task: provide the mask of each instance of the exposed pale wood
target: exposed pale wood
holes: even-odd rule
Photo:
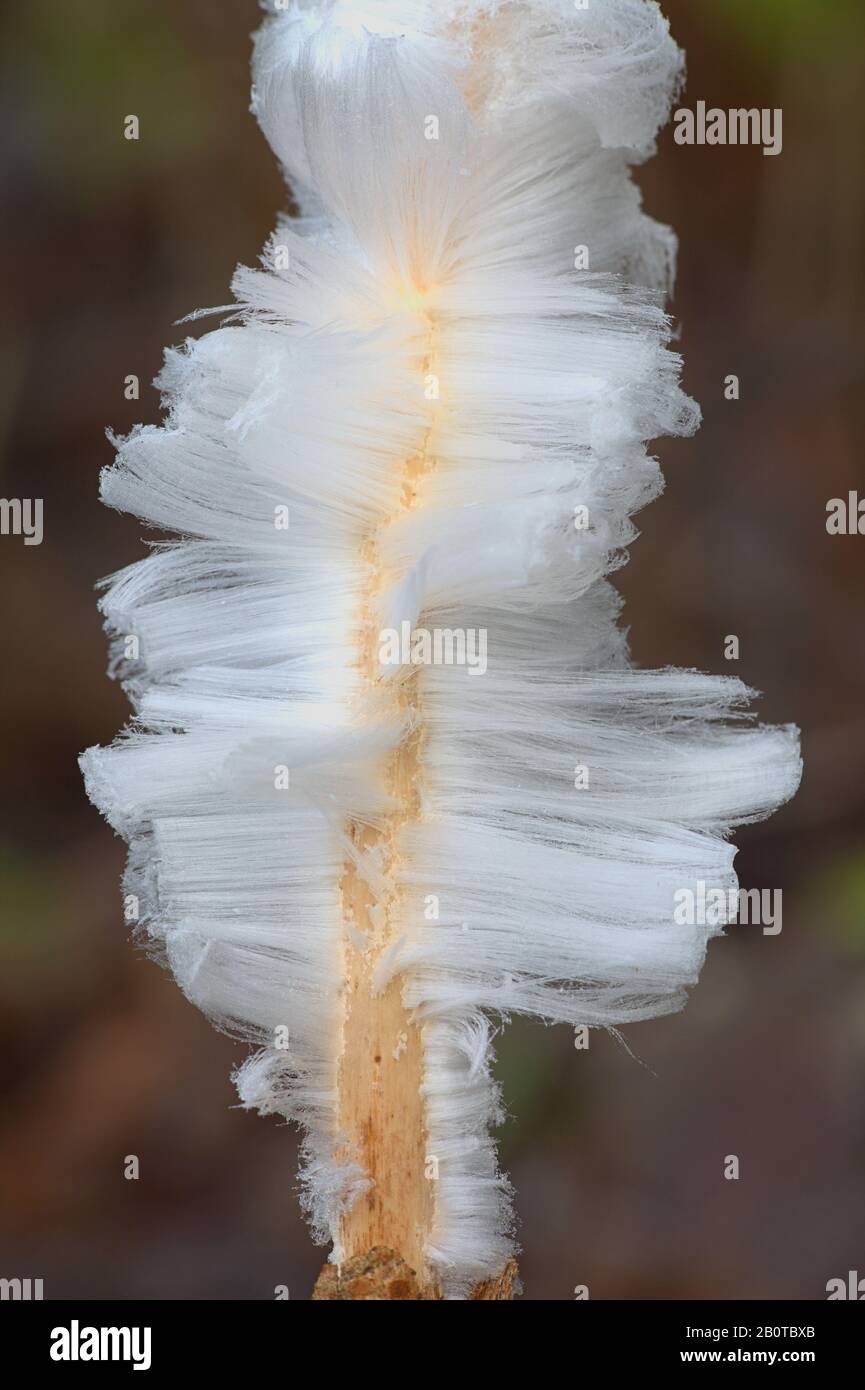
[[[343,882],[343,905],[356,926],[368,931],[372,945],[364,951],[350,942],[346,949],[346,1007],[340,1075],[341,1127],[348,1140],[349,1154],[360,1162],[373,1183],[343,1220],[341,1250],[343,1261],[381,1245],[397,1251],[413,1270],[425,1270],[424,1248],[433,1216],[432,1184],[425,1175],[426,1127],[422,1094],[423,1054],[420,1030],[403,1005],[401,980],[393,980],[379,995],[373,991],[372,974],[381,955],[393,941],[389,914],[394,900],[376,904],[369,889],[350,864]],[[392,819],[383,833],[367,828],[355,831],[355,842],[363,849],[378,844],[385,855],[389,875],[396,864],[393,841],[404,815]],[[401,747],[390,778],[395,787],[411,782],[416,761],[416,738]],[[369,908],[377,906],[384,910],[378,920],[370,919]],[[406,813],[413,800],[405,800]]]
[[[315,1301],[413,1301],[440,1300],[441,1294],[425,1291],[413,1271],[401,1257],[391,1250],[379,1247],[357,1255],[340,1266],[326,1265],[318,1278],[312,1297]],[[469,1297],[471,1301],[510,1301],[518,1291],[517,1265],[511,1260],[499,1278],[478,1284]]]
[[[419,1301],[424,1298],[414,1272],[399,1255],[388,1249],[379,1247],[354,1256],[339,1266],[330,1264],[323,1266],[311,1298],[317,1301]]]
[[[384,878],[376,897],[351,859],[347,860],[340,889],[347,936],[344,951],[344,1016],[338,1072],[339,1126],[346,1142],[341,1158],[361,1164],[370,1186],[342,1218],[337,1251],[342,1271],[362,1271],[334,1284],[327,1273],[328,1292],[314,1295],[323,1298],[441,1298],[440,1290],[426,1263],[425,1253],[434,1217],[435,1167],[427,1176],[427,1132],[423,1095],[424,1060],[421,1030],[402,1003],[402,981],[398,978],[377,994],[374,983],[376,967],[395,941],[394,908],[398,901],[399,836],[406,825],[421,818],[424,729],[418,674],[382,681],[378,665],[378,624],[375,617],[375,599],[392,577],[385,573],[379,559],[379,536],[370,537],[363,555],[370,579],[358,623],[359,664],[375,706],[404,719],[407,733],[383,775],[395,808],[382,826],[354,825],[348,829],[359,854],[375,853]],[[398,503],[386,526],[422,502],[423,477],[435,466],[435,418],[417,455],[407,461],[399,482]],[[403,297],[407,306],[427,320],[428,348],[419,365],[423,377],[437,371],[438,333],[434,316],[424,304],[429,289],[419,284]],[[383,1279],[390,1289],[409,1287],[394,1269],[408,1270],[414,1293],[344,1292],[369,1284],[371,1252],[384,1253]],[[507,1292],[495,1292],[501,1281],[491,1281],[472,1296],[486,1299],[511,1297],[505,1273]]]
[[[410,820],[419,818],[422,733],[416,676],[383,683],[378,667],[378,628],[373,601],[388,580],[378,560],[376,537],[371,537],[365,556],[369,574],[369,589],[359,624],[360,665],[371,691],[385,708],[407,720],[407,734],[383,775],[396,808],[383,827],[352,826],[350,832],[358,851],[378,853],[386,882],[377,900],[351,860],[346,865],[342,883],[343,916],[349,926],[344,955],[344,1020],[338,1076],[340,1130],[347,1140],[343,1157],[360,1163],[371,1185],[342,1219],[339,1246],[342,1263],[380,1246],[396,1252],[418,1276],[425,1297],[436,1295],[426,1269],[425,1250],[433,1218],[434,1185],[426,1175],[426,1122],[421,1091],[424,1069],[421,1030],[404,1006],[399,978],[376,994],[372,979],[377,965],[394,940],[393,914],[399,831]],[[421,451],[405,463],[394,518],[417,505],[422,476],[433,466],[431,425]],[[433,369],[435,329],[429,320],[429,350],[420,365],[423,375]]]

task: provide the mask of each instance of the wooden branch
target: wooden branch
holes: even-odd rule
[[[339,1265],[325,1268],[316,1287],[316,1299],[441,1299],[441,1292],[425,1257],[435,1215],[435,1165],[428,1163],[426,1118],[423,1094],[425,1063],[421,1028],[403,1004],[400,977],[378,992],[375,983],[375,970],[397,938],[393,913],[399,902],[400,837],[404,827],[422,818],[423,712],[417,673],[383,680],[378,658],[379,638],[376,598],[393,580],[380,561],[380,533],[369,538],[363,554],[369,582],[358,620],[359,667],[369,695],[381,712],[405,723],[406,733],[385,771],[386,786],[394,809],[382,826],[353,825],[351,831],[354,853],[346,862],[341,887],[342,909],[347,936],[344,952],[344,1015],[338,1067],[338,1124],[344,1138],[343,1161],[360,1165],[370,1184],[342,1219],[336,1249]],[[435,468],[436,410],[430,420],[421,449],[404,466],[396,508],[382,530],[420,505],[424,476]],[[405,294],[406,304],[426,322],[427,347],[420,365],[423,377],[437,371],[438,330],[434,314],[425,309],[426,286],[420,285]],[[478,1298],[509,1298],[515,1273],[506,1273],[471,1296]],[[358,864],[366,858],[376,860],[378,891],[373,890]]]
[[[441,1294],[430,1290],[419,1282],[413,1269],[392,1250],[380,1247],[355,1256],[340,1266],[329,1264],[323,1267],[311,1298],[316,1301],[428,1301],[441,1300]],[[499,1278],[478,1284],[470,1295],[470,1301],[510,1301],[519,1291],[517,1263],[510,1261]]]

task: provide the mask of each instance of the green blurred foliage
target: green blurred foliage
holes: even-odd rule
[[[780,48],[824,48],[840,44],[862,30],[865,7],[862,0],[711,0],[703,7],[714,24],[725,32],[729,38],[744,36],[758,48],[773,54]]]
[[[185,49],[177,27],[159,7],[119,5],[112,0],[43,0],[39,3],[11,6],[1,26],[5,55],[16,54],[16,62],[5,75],[26,102],[30,136],[39,146],[39,168],[62,184],[65,191],[116,198],[123,179],[140,180],[143,167],[156,172],[200,147],[213,123],[201,83],[201,64]],[[136,142],[124,139],[124,118],[131,113],[139,117],[142,137]]]
[[[526,1134],[551,1139],[572,1133],[582,1090],[579,1063],[586,1053],[573,1051],[570,1037],[566,1047],[561,1032],[532,1020],[516,1017],[511,1020],[495,1038],[496,1059],[495,1074],[503,1089],[508,1121],[498,1130],[497,1139],[505,1168],[524,1143]],[[518,1117],[519,1124],[510,1123]],[[594,1032],[593,1041],[600,1035]]]
[[[0,927],[0,951],[6,969],[21,968],[26,963],[41,965],[46,955],[53,953],[62,940],[69,913],[64,910],[50,861],[43,861],[16,847],[0,845],[0,892],[4,906]]]
[[[828,921],[834,924],[836,940],[845,953],[856,959],[865,957],[865,848],[833,864],[820,878],[816,886],[813,916],[816,924]],[[824,910],[820,913],[820,904]]]

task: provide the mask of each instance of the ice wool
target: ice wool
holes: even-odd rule
[[[753,724],[748,690],[734,678],[631,668],[610,578],[635,534],[631,518],[663,487],[649,441],[694,431],[699,412],[682,393],[663,300],[674,270],[675,237],[644,214],[630,168],[648,156],[681,81],[682,59],[658,7],[642,0],[425,0],[273,4],[255,43],[253,109],[288,178],[300,213],[281,219],[258,268],[237,271],[234,310],[218,328],[169,352],[159,380],[168,418],[118,441],[118,459],[102,476],[103,501],[177,537],[108,581],[101,607],[136,714],[117,743],[82,757],[89,794],[130,847],[125,892],[140,905],[139,925],[195,1005],[255,1048],[236,1076],[244,1104],[298,1121],[305,1128],[304,1189],[315,1233],[343,1257],[352,1220],[378,1183],[362,1112],[378,1088],[405,1083],[406,1162],[423,1165],[415,1255],[449,1298],[500,1272],[512,1249],[511,1200],[489,1133],[501,1113],[490,1044],[499,1024],[515,1013],[573,1025],[615,1027],[680,1008],[722,923],[681,923],[673,911],[677,893],[735,889],[730,828],[767,815],[794,792],[800,773],[796,730]],[[366,1047],[374,1024],[385,1047]]]

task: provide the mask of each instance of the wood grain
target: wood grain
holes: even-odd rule
[[[345,1138],[343,1158],[360,1163],[369,1180],[369,1188],[343,1217],[338,1248],[342,1263],[380,1246],[396,1252],[416,1274],[425,1296],[437,1296],[427,1268],[425,1251],[434,1215],[434,1185],[426,1175],[426,1125],[423,1095],[424,1060],[421,1030],[403,1004],[400,977],[376,993],[373,975],[383,956],[394,943],[393,909],[398,900],[399,837],[404,825],[420,817],[423,733],[417,671],[383,679],[378,662],[379,632],[374,599],[393,578],[379,562],[379,535],[370,538],[364,552],[370,581],[359,622],[360,666],[376,708],[406,722],[406,735],[382,774],[395,808],[382,827],[353,825],[349,830],[357,852],[376,855],[384,875],[376,895],[351,859],[346,863],[341,886],[342,908],[347,931],[344,958],[344,1020],[338,1079],[340,1129]],[[398,502],[385,527],[418,505],[423,476],[434,467],[433,419],[418,453],[407,460],[398,484]],[[426,350],[419,358],[419,381],[435,369],[436,331],[432,320],[422,312],[426,325]],[[424,287],[415,287],[413,297],[427,293]]]
[[[421,1301],[429,1299],[440,1300],[441,1294],[425,1292],[413,1269],[394,1251],[379,1247],[355,1256],[340,1266],[326,1265],[318,1278],[312,1297],[313,1301]],[[478,1284],[470,1295],[470,1301],[511,1301],[519,1291],[517,1265],[510,1260],[498,1278]]]

